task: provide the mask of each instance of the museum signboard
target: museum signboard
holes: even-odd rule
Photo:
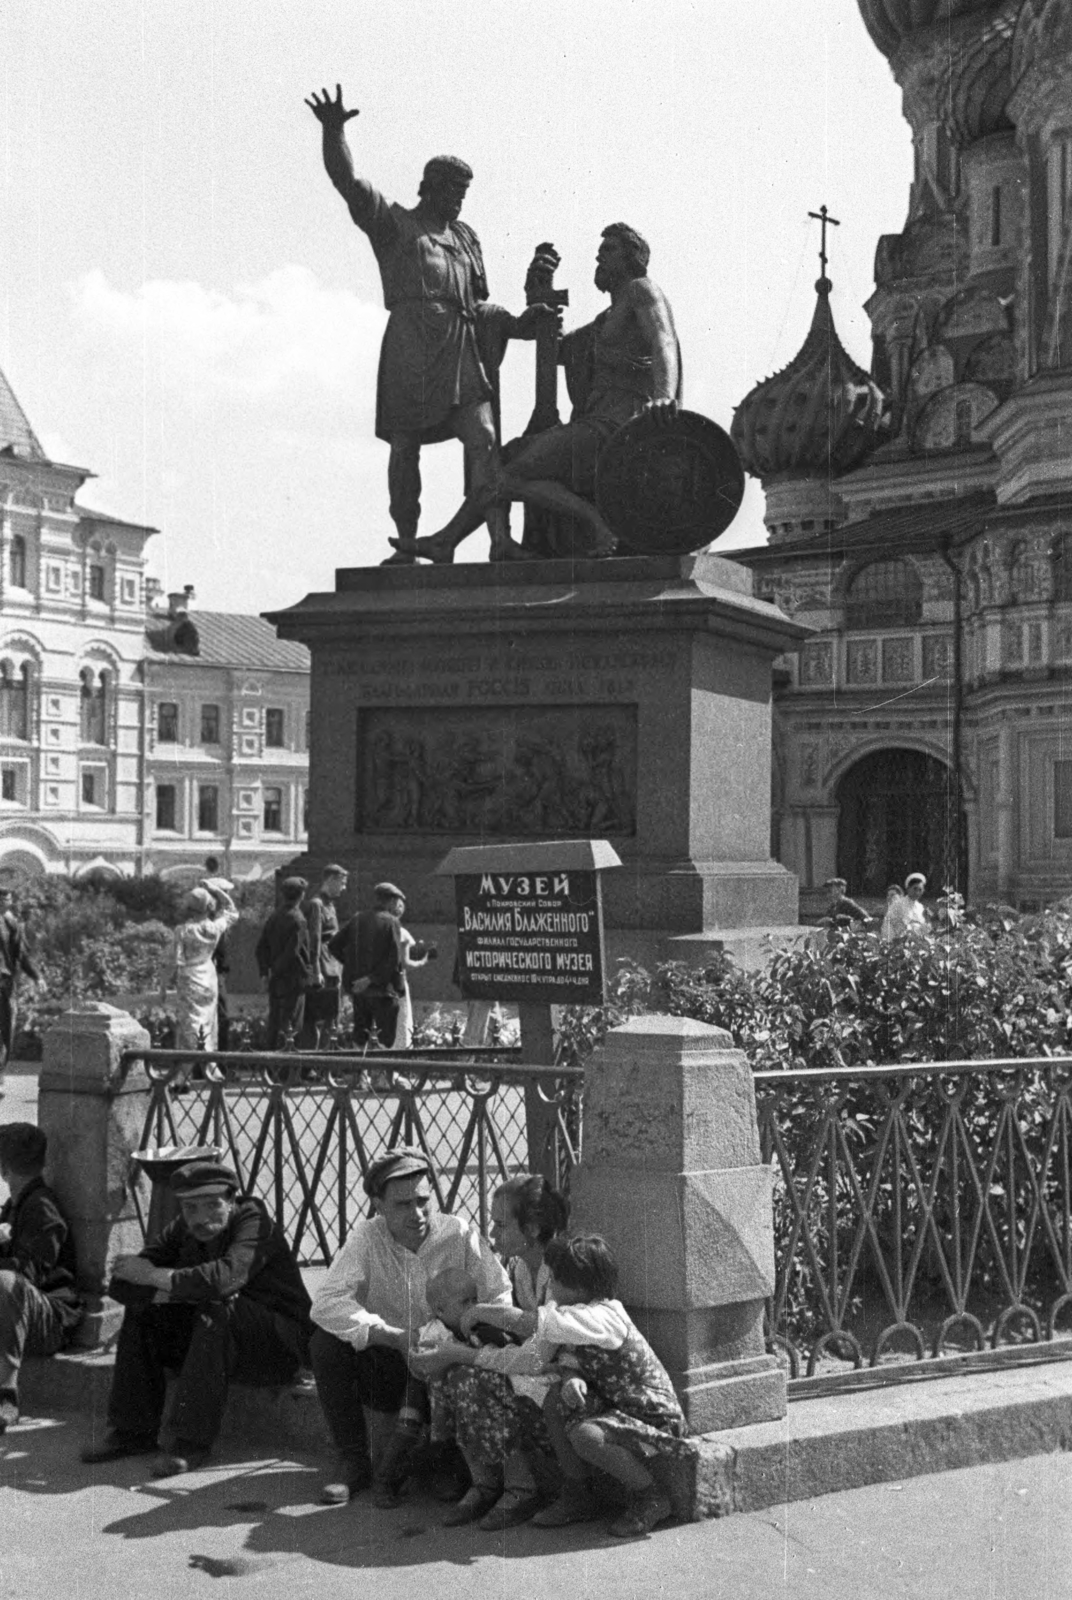
[[[620,863],[606,841],[573,841],[533,845],[470,847],[452,851],[439,870],[454,874],[457,912],[457,981],[464,997],[475,1000],[549,1004],[600,1004],[604,998],[604,961],[600,876],[602,868]]]

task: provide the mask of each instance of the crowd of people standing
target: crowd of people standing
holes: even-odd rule
[[[345,867],[330,862],[312,896],[306,879],[291,875],[278,884],[278,904],[261,927],[254,957],[268,997],[267,1049],[316,1050],[339,1029],[344,996],[352,1005],[354,1043],[360,1048],[408,1049],[412,1043],[414,1022],[408,975],[436,956],[436,946],[420,943],[402,924],[406,903],[403,891],[388,881],[375,885],[371,905],[340,925],[337,907],[349,884]],[[161,1002],[174,989],[178,1049],[227,1050],[230,1025],[226,979],[229,966],[226,937],[240,915],[231,896],[233,885],[219,875],[216,858],[208,858],[206,877],[186,894],[161,980]],[[11,964],[28,960],[13,931]],[[4,976],[0,970],[0,1044],[4,1036]],[[3,965],[6,925],[0,915],[0,969]]]

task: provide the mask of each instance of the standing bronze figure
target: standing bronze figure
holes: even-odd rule
[[[323,165],[357,225],[369,238],[380,270],[385,305],[390,315],[382,346],[377,391],[376,434],[389,444],[390,513],[398,532],[391,562],[413,563],[420,506],[420,446],[456,437],[463,443],[467,493],[482,493],[497,475],[496,373],[509,337],[530,338],[552,312],[532,306],[518,318],[490,302],[479,240],[473,229],[458,219],[473,175],[469,165],[452,155],[433,158],[425,166],[415,208],[388,202],[369,182],[356,176],[344,129],[359,111],[345,108],[339,84],[333,98],[325,88],[305,101],[322,126]],[[510,540],[507,510],[493,497],[488,497],[486,515],[493,560],[515,559],[522,551]]]

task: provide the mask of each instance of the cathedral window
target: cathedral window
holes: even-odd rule
[[[82,742],[102,745],[107,742],[107,672],[94,673],[93,668],[85,667],[81,673],[80,714],[80,730]]]
[[[1072,535],[1063,538],[1054,550],[1053,563],[1053,596],[1055,601],[1064,602],[1072,601]]]
[[[1049,274],[1052,282],[1057,270],[1070,208],[1070,184],[1072,180],[1072,161],[1070,157],[1070,138],[1057,139],[1050,150],[1047,163]]]
[[[278,787],[266,787],[263,792],[263,831],[267,833],[282,833],[283,829],[282,817],[283,801],[282,789]]]
[[[1058,760],[1053,763],[1054,783],[1054,838],[1059,839],[1072,839],[1072,760]]]
[[[29,738],[30,665],[26,663],[17,671],[11,662],[5,661],[0,664],[0,738],[25,740]]]
[[[892,626],[908,626],[920,622],[922,614],[922,582],[916,569],[905,559],[872,562],[859,571],[850,584],[847,597],[846,624],[849,629],[885,628]]]
[[[12,538],[9,554],[9,564],[10,584],[14,587],[26,588],[27,578],[27,558],[26,539],[21,535],[16,535]]]
[[[105,570],[102,565],[94,563],[89,566],[88,573],[88,590],[89,598],[100,601],[105,600]]]

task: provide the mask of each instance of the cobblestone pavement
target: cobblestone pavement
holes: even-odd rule
[[[328,1510],[310,1504],[322,1472],[309,1460],[252,1457],[170,1482],[146,1481],[144,1460],[89,1470],[77,1462],[76,1450],[87,1434],[83,1419],[31,1420],[8,1433],[0,1460],[0,1598],[38,1600],[64,1593],[88,1600],[170,1600],[174,1596],[249,1596],[249,1600],[352,1600],[356,1593],[394,1600],[425,1594],[441,1600],[650,1600],[789,1600],[812,1596],[838,1600],[1066,1600],[1072,1593],[1072,1457],[1048,1456],[872,1487],[717,1522],[666,1527],[646,1541],[621,1543],[594,1524],[555,1532],[521,1528],[499,1536],[436,1526],[441,1508],[419,1499],[394,1512],[376,1512],[364,1497],[347,1508]]]

